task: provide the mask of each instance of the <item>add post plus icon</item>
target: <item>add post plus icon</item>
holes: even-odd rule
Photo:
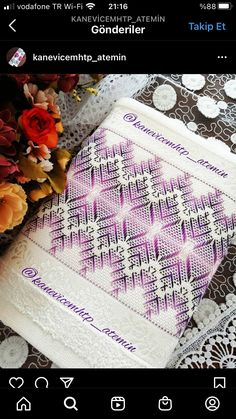
[[[66,389],[69,388],[74,379],[74,377],[60,377],[60,379],[63,383]]]

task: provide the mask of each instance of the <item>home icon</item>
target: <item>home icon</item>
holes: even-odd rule
[[[16,404],[16,411],[31,411],[31,403],[24,397],[22,397]]]

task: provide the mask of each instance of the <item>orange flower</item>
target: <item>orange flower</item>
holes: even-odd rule
[[[34,189],[30,191],[29,195],[29,199],[33,202],[37,202],[37,201],[50,195],[53,193],[53,190],[49,183],[45,182],[37,188]]]
[[[59,135],[63,133],[64,129],[61,119],[61,117],[60,113],[54,113],[50,114],[52,115],[55,121],[56,130]]]
[[[0,184],[0,234],[7,230],[13,228],[21,223],[27,211],[28,206],[26,200],[26,195],[23,189],[20,185],[4,182]]]
[[[42,161],[45,159],[50,159],[51,155],[49,150],[47,146],[43,144],[39,145],[40,146],[34,145],[35,144],[31,141],[28,142],[29,147],[27,148],[26,153],[28,155],[28,159],[32,160],[33,162],[37,163],[38,160]]]
[[[24,184],[29,182],[31,179],[26,177],[22,174],[18,174],[20,175],[16,175],[15,179],[17,179],[15,180],[21,184]]]
[[[44,144],[49,148],[56,148],[58,141],[58,135],[56,131],[55,122],[53,118],[46,110],[38,108],[33,108],[28,110],[24,110],[22,114],[19,119],[20,125],[27,139],[30,140],[39,145]]]
[[[48,108],[51,112],[56,113],[60,115],[60,109],[58,105],[56,105],[56,100],[57,102],[58,95],[53,88],[49,88],[45,90],[44,93],[47,99],[48,104]]]
[[[60,121],[56,123],[56,130],[58,134],[62,134],[64,130],[64,129],[63,125],[61,121]]]
[[[36,84],[29,83],[24,85],[24,93],[27,99],[30,103],[32,106],[40,108],[45,110],[49,110],[54,113],[60,114],[60,111],[59,106],[56,105],[56,100],[57,102],[58,95],[53,88],[49,88],[45,90],[40,90]]]

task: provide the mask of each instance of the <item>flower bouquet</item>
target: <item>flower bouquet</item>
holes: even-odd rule
[[[80,101],[78,93],[79,81],[79,74],[11,74],[0,76],[1,97],[0,102],[0,234],[22,223],[28,208],[28,202],[35,202],[55,192],[60,194],[66,186],[66,167],[71,157],[69,151],[59,147],[59,138],[63,131],[63,123],[59,106],[57,104],[58,93],[61,91],[72,95],[75,100]],[[84,87],[88,92],[96,94],[96,90],[90,84]],[[93,75],[93,83],[100,79],[100,75]]]

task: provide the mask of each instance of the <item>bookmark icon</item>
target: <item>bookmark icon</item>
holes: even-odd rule
[[[74,379],[74,377],[60,377],[60,379],[63,383],[66,389],[69,388]]]

